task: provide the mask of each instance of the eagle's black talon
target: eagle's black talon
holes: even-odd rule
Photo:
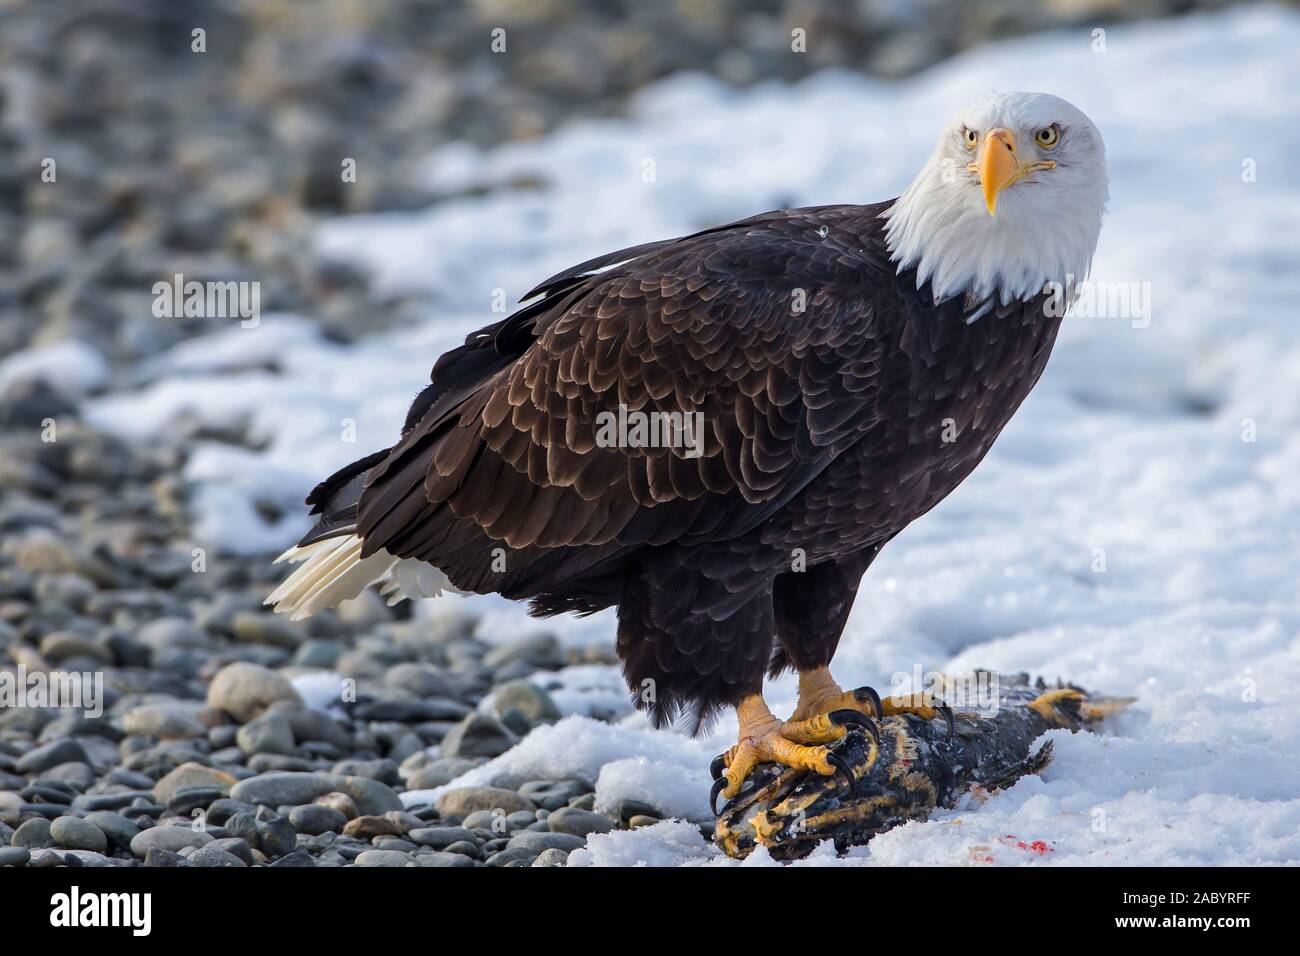
[[[710,772],[712,779],[716,781],[721,777],[726,765],[726,753],[717,755],[711,762],[710,767]]]
[[[711,787],[709,796],[710,808],[716,819],[719,815],[717,807],[717,799],[720,793],[726,788],[728,781],[724,778],[717,778]]]
[[[849,789],[852,789],[855,781],[852,771],[848,763],[842,757],[832,752],[827,754],[826,759],[835,769],[837,775],[843,778]]]
[[[855,699],[860,703],[869,701],[873,704],[875,718],[881,718],[883,715],[883,708],[881,698],[874,688],[866,686],[856,688],[852,693]]]
[[[855,711],[845,709],[832,712],[828,715],[831,721],[838,726],[844,726],[849,724],[863,728],[879,746],[880,740],[878,727],[876,721]]]
[[[880,741],[878,729],[875,721],[856,711],[845,709],[832,712],[828,715],[832,723],[838,726],[854,725],[862,728],[871,735],[878,745]]]
[[[942,704],[936,704],[935,708],[942,716],[946,723],[947,732],[945,740],[951,740],[955,732],[955,718],[952,709],[946,705]]]

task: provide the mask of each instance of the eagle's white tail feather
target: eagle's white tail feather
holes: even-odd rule
[[[414,559],[397,559],[383,549],[366,558],[360,556],[363,541],[355,535],[339,535],[300,547],[296,546],[285,551],[276,561],[289,561],[302,564],[264,600],[278,612],[291,614],[291,620],[299,620],[358,596],[368,585],[383,582],[380,592],[391,606],[405,599],[440,596],[445,590],[457,591],[440,569]]]
[[[365,587],[383,578],[396,559],[387,554],[376,554],[364,559],[360,557],[361,543],[358,539],[356,546],[347,548],[329,576],[321,579],[301,601],[297,610],[292,614],[291,619],[300,620],[349,599],[357,597]]]
[[[349,536],[329,538],[301,548],[292,560],[303,563],[267,598],[267,603],[277,603],[287,601],[297,604],[310,589],[324,577],[328,577],[337,566],[341,554],[355,538]]]

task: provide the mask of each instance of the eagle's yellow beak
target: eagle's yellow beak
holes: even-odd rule
[[[998,193],[1022,176],[1014,134],[1007,129],[995,128],[987,134],[977,165],[977,169],[989,214],[995,215]]]
[[[998,194],[1004,189],[1037,170],[1053,169],[1057,164],[1051,159],[1021,164],[1014,133],[1004,128],[995,128],[986,135],[981,154],[976,162],[967,167],[978,173],[984,198],[990,215],[995,215]]]

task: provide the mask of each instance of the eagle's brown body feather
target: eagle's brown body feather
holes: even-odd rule
[[[960,297],[938,305],[910,271],[897,272],[882,241],[884,204],[778,211],[681,239],[638,247],[585,263],[533,290],[542,297],[440,359],[394,448],[364,459],[318,486],[308,500],[323,519],[304,542],[346,530],[361,535],[366,556],[381,550],[435,564],[459,589],[531,599],[538,614],[618,607],[618,648],[629,684],[659,722],[687,713],[695,728],[718,707],[759,691],[765,670],[825,665],[834,653],[861,575],[886,542],[954,489],[975,467],[1042,373],[1060,324],[1037,299],[994,307],[972,322]],[[629,410],[704,414],[703,454],[693,458],[687,448],[603,447],[597,443],[597,414]]]

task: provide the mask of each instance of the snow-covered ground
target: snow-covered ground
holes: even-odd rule
[[[428,292],[434,302],[427,327],[380,335],[349,350],[323,341],[301,317],[265,315],[257,329],[233,328],[180,347],[155,368],[152,385],[98,402],[95,420],[145,437],[185,410],[219,423],[247,417],[270,444],[261,453],[208,444],[189,466],[202,483],[205,543],[251,551],[285,546],[305,528],[299,502],[308,487],[333,468],[389,442],[438,353],[491,320],[494,293],[512,301],[540,278],[593,254],[780,206],[877,200],[900,193],[929,153],[939,129],[961,104],[995,89],[1043,89],[1066,97],[1090,114],[1107,139],[1112,196],[1092,278],[1147,284],[1151,319],[1077,317],[1068,321],[1045,378],[973,478],[888,547],[866,578],[834,668],[843,682],[892,687],[896,674],[981,667],[1034,673],[1140,699],[1100,735],[1055,733],[1055,762],[985,803],[898,828],[838,861],[827,847],[802,864],[1232,864],[1300,862],[1300,338],[1295,305],[1300,301],[1300,15],[1269,7],[1108,31],[1102,53],[1088,29],[982,49],[905,83],[885,84],[838,72],[736,92],[701,77],[675,77],[641,94],[629,120],[579,121],[542,140],[481,154],[462,146],[433,156],[428,175],[443,188],[534,180],[541,188],[503,188],[421,213],[335,221],[319,237],[326,249],[372,266],[387,287]],[[709,741],[653,732],[631,711],[613,726],[585,715],[625,707],[614,669],[588,667],[547,676],[569,716],[466,778],[476,783],[503,769],[597,776],[602,805],[632,794],[691,819],[706,815],[707,760],[734,737],[734,721],[722,721]],[[728,864],[688,823],[595,837],[571,864]],[[496,635],[520,634],[521,610],[489,599],[473,599]],[[611,641],[608,615],[557,624],[568,642]],[[280,504],[294,517],[268,526],[252,507],[259,498]],[[788,679],[770,688],[774,710],[794,702]],[[274,355],[283,373],[238,370]],[[1049,853],[1020,848],[1041,839]]]

